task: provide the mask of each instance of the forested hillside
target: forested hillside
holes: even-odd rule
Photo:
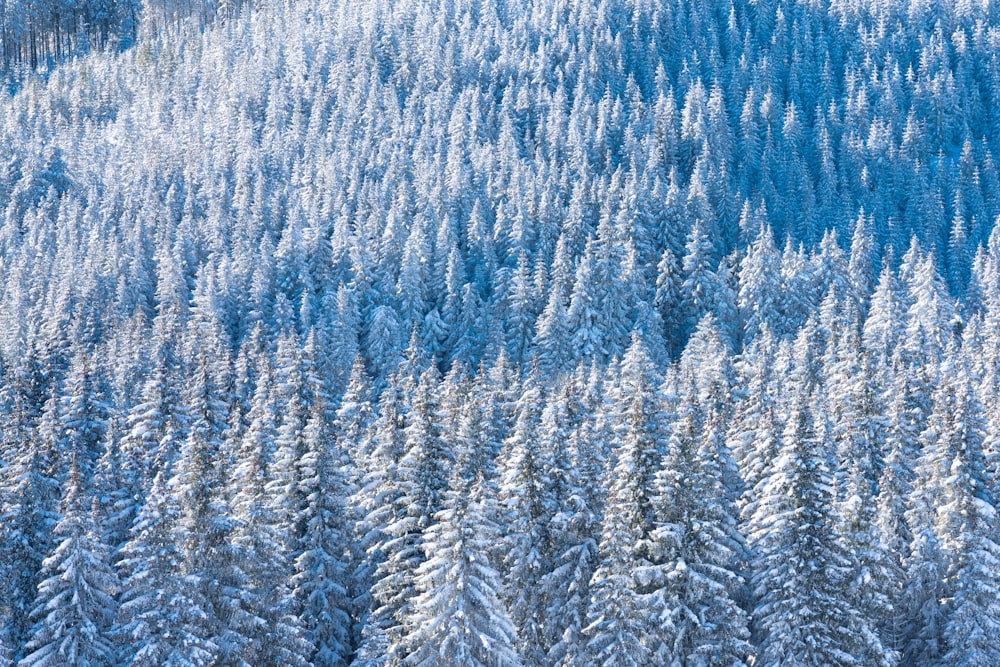
[[[727,667],[1000,665],[1000,230],[1000,4],[987,0],[263,0],[255,8],[143,30],[132,48],[70,58],[0,99],[0,666],[175,667]],[[30,59],[21,34],[3,38],[5,61]],[[31,8],[2,4],[0,32]],[[151,21],[168,6],[151,4],[138,16]]]

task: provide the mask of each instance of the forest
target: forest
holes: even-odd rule
[[[1000,176],[1000,2],[980,0],[268,0],[242,5],[17,2],[0,4],[4,86],[0,100],[0,667],[995,667],[1000,664]]]

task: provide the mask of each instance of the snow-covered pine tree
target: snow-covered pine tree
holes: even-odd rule
[[[271,369],[265,367],[260,373],[250,413],[250,423],[239,446],[236,465],[230,476],[232,518],[229,557],[234,561],[228,564],[241,588],[233,608],[227,610],[239,634],[247,639],[238,652],[239,659],[247,664],[278,664],[300,667],[307,665],[312,648],[304,638],[288,584],[292,569],[288,555],[289,535],[281,496],[268,484],[275,474],[274,447],[277,406],[273,394]]]
[[[34,608],[31,615],[35,622],[23,657],[18,663],[19,667],[36,667],[57,664],[79,667],[114,667],[117,663],[116,648],[110,637],[111,626],[116,614],[118,579],[108,562],[109,550],[101,541],[82,487],[82,474],[74,459],[71,466],[61,508],[62,517],[52,532],[58,543],[53,553],[44,560]]]
[[[178,362],[171,342],[158,337],[154,342],[155,346],[152,360],[152,367],[142,387],[138,402],[131,408],[122,425],[123,431],[119,445],[123,455],[122,465],[126,483],[133,494],[143,495],[160,468],[169,463],[177,453],[183,434],[183,401],[178,388]]]
[[[723,486],[729,500],[735,503],[744,491],[744,483],[740,476],[739,466],[725,437],[734,407],[732,397],[738,392],[728,348],[716,317],[710,313],[704,316],[693,333],[681,357],[674,379],[685,376],[695,379],[693,390],[704,411],[704,424],[705,436],[713,456],[717,458]],[[674,388],[675,393],[682,393],[683,388]]]
[[[576,277],[566,315],[570,346],[568,351],[574,360],[581,361],[599,360],[603,362],[621,353],[631,323],[626,321],[626,306],[627,296],[622,277],[622,248],[623,240],[615,237],[613,227],[607,216],[603,216],[594,236],[589,239],[576,270]]]
[[[58,412],[65,441],[65,451],[63,455],[70,456],[77,455],[77,464],[81,467],[85,486],[89,486],[104,444],[107,415],[107,405],[94,369],[92,360],[85,354],[81,352],[74,357],[66,383],[65,393]]]
[[[683,315],[683,327],[681,331],[681,340],[686,341],[702,318],[709,313],[717,314],[723,288],[717,270],[717,262],[715,240],[709,238],[705,221],[699,219],[690,232],[682,265],[681,304]]]
[[[850,252],[848,264],[848,275],[851,286],[850,295],[862,313],[867,311],[869,300],[875,288],[878,269],[875,241],[873,237],[871,216],[866,216],[862,209],[855,221],[851,239]]]
[[[589,438],[588,415],[584,400],[584,373],[580,366],[558,395],[551,395],[541,418],[540,435],[553,453],[551,475],[559,508],[551,525],[553,561],[551,571],[543,577],[542,584],[545,603],[545,634],[548,647],[547,664],[561,665],[571,661],[575,651],[583,644],[583,629],[586,625],[590,581],[598,562],[598,544],[601,526],[595,501],[600,473],[595,457],[596,443]]]
[[[739,467],[745,493],[739,502],[742,509],[756,497],[756,486],[766,478],[767,469],[776,458],[781,429],[778,420],[777,390],[774,365],[777,345],[769,327],[765,326],[755,341],[745,350],[737,370],[746,396],[740,401],[727,438],[735,460]]]
[[[591,596],[584,635],[585,646],[580,648],[574,659],[580,665],[645,665],[652,656],[650,646],[656,644],[657,624],[651,619],[644,593],[650,582],[636,575],[652,562],[651,536],[655,525],[653,500],[655,475],[666,448],[669,430],[661,390],[662,378],[649,358],[641,338],[635,335],[622,363],[620,385],[616,390],[614,409],[620,428],[616,436],[615,465],[608,478],[607,503],[599,547],[599,564],[590,581]]]
[[[762,221],[756,238],[747,250],[740,263],[737,304],[743,325],[743,343],[748,346],[756,337],[764,326],[772,328],[777,324],[780,311],[777,301],[780,291],[780,256],[775,245],[772,230]]]
[[[836,508],[839,530],[853,561],[847,585],[850,602],[868,619],[892,619],[895,615],[893,603],[902,582],[902,570],[892,557],[882,533],[878,528],[877,521],[878,504],[875,489],[863,464],[846,461],[847,469],[843,475],[842,487],[839,491],[840,500]],[[880,638],[885,646],[893,650],[897,640],[891,624],[870,623],[879,630],[888,629]]]
[[[43,561],[51,551],[54,529],[60,519],[59,510],[60,494],[58,481],[54,477],[52,457],[58,457],[58,424],[54,411],[55,400],[50,400],[35,434],[27,440],[22,451],[16,453],[16,458],[9,459],[0,474],[3,484],[0,499],[0,518],[4,527],[0,540],[1,586],[3,595],[0,606],[3,612],[5,641],[10,641],[13,655],[24,644],[31,626],[30,613],[33,607]],[[14,436],[14,432],[8,432],[7,437]]]
[[[905,326],[903,306],[896,277],[888,263],[883,268],[874,292],[871,296],[869,308],[863,327],[862,344],[872,361],[874,371],[883,377],[888,373],[896,347],[902,335]]]
[[[639,667],[650,664],[651,654],[646,642],[654,626],[635,579],[636,560],[635,546],[644,539],[638,518],[639,508],[625,486],[616,483],[610,490],[607,509],[598,550],[599,563],[591,579],[587,621],[578,644],[570,648],[562,664],[586,667]],[[620,466],[616,466],[616,472],[630,472]]]
[[[758,651],[755,663],[763,666],[823,664],[828,665],[893,665],[897,656],[882,645],[870,622],[854,604],[847,589],[854,558],[836,531],[832,516],[834,495],[829,430],[815,404],[816,383],[810,368],[814,353],[808,327],[796,338],[794,371],[787,401],[788,412],[779,452],[754,507],[753,531],[747,536],[753,550],[752,585],[757,600],[753,620]]]
[[[296,465],[305,452],[304,431],[310,405],[313,401],[307,381],[312,360],[306,358],[295,330],[286,330],[280,336],[275,354],[274,383],[271,389],[277,412],[274,435],[266,445],[273,448],[273,464],[267,478],[267,491],[273,498],[274,508],[280,515],[280,522],[284,527],[283,543],[293,559],[297,556],[295,549],[297,540],[304,531],[299,518],[305,502]]]
[[[322,404],[317,402],[312,406],[304,433],[306,452],[298,463],[306,503],[301,521],[306,529],[300,540],[291,584],[305,638],[314,648],[310,663],[316,667],[345,667],[353,652],[352,614],[355,608],[349,595],[350,557],[353,531],[346,505],[348,483],[331,429],[326,420]]]
[[[357,462],[361,461],[371,453],[363,450],[365,432],[374,419],[372,402],[373,398],[369,378],[362,358],[359,354],[354,360],[348,384],[335,415],[334,431],[331,435],[336,438],[338,450],[352,461]],[[326,409],[328,401],[320,396],[315,399],[321,403],[321,408]]]
[[[627,505],[636,512],[631,518],[635,523],[642,540],[647,540],[654,526],[653,494],[656,472],[667,449],[670,427],[666,410],[666,402],[662,392],[663,378],[655,364],[650,358],[641,336],[635,331],[630,347],[622,361],[618,384],[612,393],[612,420],[616,445],[616,471],[609,481],[611,488],[618,488],[627,498]],[[636,543],[637,557],[648,545]]]
[[[190,598],[204,600],[205,622],[211,633],[207,638],[217,647],[216,661],[224,661],[237,658],[249,640],[240,630],[249,626],[240,607],[246,577],[237,567],[238,560],[232,552],[231,536],[234,526],[225,492],[222,455],[227,406],[222,400],[205,346],[201,346],[195,359],[196,364],[188,389],[187,410],[191,420],[189,432],[180,449],[180,453],[168,485],[179,504],[177,521],[171,526],[173,538],[182,550],[182,580]]]
[[[706,432],[704,411],[697,403],[697,387],[693,377],[688,376],[664,459],[656,478],[656,528],[653,535],[656,566],[649,568],[657,587],[650,595],[659,625],[655,646],[657,664],[695,664],[728,667],[744,664],[751,654],[747,615],[736,602],[743,581],[736,569],[743,560],[743,538],[738,532],[734,509],[723,486],[723,475],[710,432]]]
[[[141,505],[134,494],[135,485],[129,483],[130,473],[123,468],[123,457],[118,442],[119,435],[116,424],[114,419],[108,429],[106,441],[96,467],[93,492],[95,520],[98,524],[102,540],[111,550],[112,554],[126,541],[130,527]]]
[[[519,667],[522,663],[515,648],[516,633],[499,597],[501,578],[490,563],[489,554],[499,533],[491,518],[497,514],[489,487],[481,475],[470,477],[463,475],[460,461],[444,499],[442,509],[435,514],[435,522],[425,533],[422,546],[426,559],[415,571],[415,584],[418,595],[413,599],[409,634],[402,641],[410,650],[402,664],[418,667]]]
[[[527,252],[522,248],[518,255],[516,269],[511,279],[509,302],[509,317],[504,318],[507,323],[506,340],[506,349],[513,363],[522,365],[526,360],[526,353],[534,333],[537,313],[535,286]]]
[[[387,527],[404,508],[400,503],[403,493],[397,473],[400,460],[405,452],[405,416],[411,397],[404,394],[400,376],[394,376],[389,386],[380,396],[378,416],[365,435],[367,455],[359,462],[364,472],[361,483],[352,500],[362,515],[356,523],[355,532],[359,537],[358,547],[365,555],[353,573],[356,584],[362,592],[354,602],[363,625],[361,641],[357,653],[356,661],[362,665],[380,665],[385,659],[388,640],[384,630],[393,619],[392,614],[375,599],[374,588],[386,558]]]
[[[552,569],[549,528],[556,510],[550,475],[552,471],[551,454],[539,432],[543,401],[542,394],[533,373],[525,381],[513,430],[505,442],[501,455],[499,501],[504,526],[502,532],[505,543],[504,569],[506,577],[507,604],[511,620],[517,633],[519,653],[530,663],[542,662],[546,649],[543,633],[545,627],[543,594],[539,582]]]
[[[681,292],[682,282],[681,263],[671,248],[667,246],[657,266],[656,289],[654,295],[654,306],[658,309],[663,326],[663,332],[666,346],[672,356],[676,356],[681,346],[680,340],[683,324],[681,313]]]
[[[938,385],[933,396],[933,407],[918,441],[919,456],[905,517],[911,536],[911,541],[905,562],[905,583],[900,598],[900,607],[903,614],[903,661],[917,665],[935,664],[940,659],[944,649],[944,629],[947,623],[947,608],[944,602],[953,595],[952,582],[948,576],[948,558],[941,542],[948,532],[938,528],[938,509],[944,493],[944,483],[950,476],[950,470],[958,449],[969,446],[966,440],[968,425],[964,421],[969,415],[960,413],[955,404],[960,396],[956,377],[952,374],[955,350],[950,350],[951,361],[938,374]]]
[[[121,548],[117,569],[122,582],[119,609],[111,635],[121,649],[119,656],[122,665],[129,667],[153,667],[169,665],[180,667],[206,667],[216,660],[218,648],[212,640],[213,629],[209,623],[211,617],[207,602],[196,588],[189,586],[183,574],[183,553],[174,540],[173,527],[179,516],[179,502],[167,485],[167,471],[160,471],[154,478],[146,501],[133,522],[129,541]]]
[[[907,627],[907,611],[902,601],[905,581],[905,566],[913,536],[907,515],[915,477],[914,468],[919,455],[919,425],[915,419],[920,417],[919,409],[914,410],[913,383],[907,380],[904,374],[900,374],[899,380],[892,381],[887,389],[888,397],[886,447],[882,472],[879,478],[876,517],[879,538],[884,546],[887,567],[896,572],[897,583],[890,592],[891,612],[881,623],[886,644],[898,651],[902,650]]]
[[[948,440],[945,448],[952,458],[941,485],[942,501],[937,510],[936,523],[948,561],[947,575],[952,594],[948,604],[948,620],[943,632],[944,652],[938,664],[947,667],[991,665],[1000,661],[1000,647],[996,642],[1000,628],[1000,588],[997,583],[1000,572],[1000,546],[997,527],[997,508],[985,474],[983,452],[984,425],[981,416],[982,411],[966,371],[959,373],[952,427],[945,436]]]
[[[386,514],[381,531],[384,537],[380,546],[383,556],[377,567],[372,593],[376,606],[369,621],[385,637],[384,654],[380,656],[375,648],[368,648],[375,665],[388,658],[389,664],[398,665],[405,659],[406,650],[400,640],[410,632],[410,612],[415,594],[414,579],[416,570],[426,558],[422,548],[423,533],[433,524],[433,516],[440,509],[453,461],[453,453],[448,449],[440,431],[441,420],[437,392],[440,381],[436,367],[432,366],[421,374],[405,419],[403,451],[392,483],[398,491],[388,500],[391,511]]]

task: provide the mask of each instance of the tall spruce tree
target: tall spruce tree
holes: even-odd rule
[[[633,335],[633,341],[623,361],[615,409],[621,424],[615,456],[617,461],[608,479],[607,504],[599,548],[599,564],[590,581],[591,597],[584,631],[586,644],[575,659],[586,665],[645,665],[652,657],[650,646],[656,643],[656,625],[649,617],[649,610],[644,595],[650,583],[639,574],[652,563],[651,538],[655,520],[653,500],[655,474],[666,447],[668,431],[660,385],[662,381],[638,335]]]
[[[374,665],[385,659],[391,664],[400,664],[406,658],[406,648],[400,641],[412,629],[410,612],[416,592],[414,581],[416,570],[426,559],[422,546],[424,533],[433,523],[433,515],[442,508],[443,494],[447,488],[453,454],[445,445],[440,429],[441,416],[437,394],[440,382],[437,370],[433,366],[422,372],[405,419],[403,452],[397,464],[394,484],[398,485],[383,527],[384,540],[381,545],[382,559],[377,568],[372,593],[376,606],[369,622],[377,626],[380,635],[384,635],[385,654],[380,657],[377,650],[372,650]]]
[[[179,516],[179,502],[167,486],[166,471],[160,471],[154,478],[146,501],[136,517],[130,531],[130,538],[121,549],[117,567],[122,583],[119,609],[111,634],[121,648],[120,660],[129,667],[153,667],[159,665],[182,667],[205,667],[215,661],[219,647],[213,642],[208,603],[196,588],[190,587],[183,573],[183,552],[174,540],[173,527]]]
[[[663,461],[656,478],[656,527],[654,535],[656,589],[652,594],[660,627],[656,637],[656,661],[660,664],[695,664],[728,667],[745,663],[751,654],[747,615],[736,602],[742,582],[737,568],[743,559],[743,540],[737,529],[735,510],[725,491],[722,472],[710,433],[705,431],[703,410],[697,405],[694,379],[689,376]]]
[[[305,430],[306,452],[298,463],[306,500],[301,519],[306,530],[300,539],[298,556],[295,561],[291,584],[305,638],[314,648],[310,663],[317,667],[340,667],[347,665],[353,651],[352,614],[355,608],[349,596],[351,568],[351,548],[354,535],[346,505],[348,480],[335,447],[332,431],[323,413],[322,403],[314,403]]]
[[[795,365],[781,447],[755,507],[755,530],[748,537],[754,550],[752,584],[757,601],[752,620],[759,647],[755,665],[893,665],[897,656],[882,645],[869,619],[865,618],[849,596],[848,587],[854,557],[837,533],[832,514],[834,496],[829,429],[815,402],[816,384],[810,369],[813,352],[807,328],[796,340]]]
[[[112,667],[117,664],[116,648],[110,637],[111,625],[116,613],[118,580],[108,561],[109,549],[102,543],[82,488],[82,474],[74,459],[61,506],[62,518],[53,530],[58,543],[53,553],[44,560],[32,617],[35,622],[30,639],[25,647],[25,655],[17,664],[22,667],[62,664],[77,667]]]
[[[444,499],[444,507],[435,515],[435,522],[425,534],[423,543],[426,559],[415,572],[417,595],[414,599],[410,634],[402,641],[410,648],[403,664],[424,667],[447,665],[459,667],[517,667],[522,664],[515,648],[516,634],[498,594],[502,580],[490,563],[491,542],[500,534],[490,518],[497,514],[489,487],[480,474],[476,477],[462,475],[461,460]]]
[[[543,406],[542,395],[533,376],[528,376],[518,406],[518,412],[513,431],[504,444],[499,495],[505,545],[504,569],[507,573],[506,588],[511,619],[517,632],[519,651],[526,661],[541,662],[545,653],[544,630],[545,626],[543,593],[540,580],[552,569],[549,530],[555,510],[551,476],[551,453],[540,433],[540,419]]]
[[[944,633],[944,653],[939,662],[943,666],[972,665],[988,665],[1000,660],[1000,649],[995,641],[1000,627],[1000,599],[996,577],[1000,569],[1000,550],[996,527],[997,509],[986,477],[982,447],[984,431],[978,399],[966,378],[957,388],[953,427],[948,436],[948,454],[952,457],[942,484],[942,502],[937,511],[937,526],[942,535],[942,546],[948,556],[947,576],[953,592],[948,604],[948,618]]]

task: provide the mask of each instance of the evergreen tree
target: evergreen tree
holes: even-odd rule
[[[688,337],[705,314],[719,312],[722,287],[717,271],[714,241],[709,238],[704,222],[700,221],[693,227],[689,237],[683,262],[683,281],[681,286],[682,302],[682,310],[684,314],[684,327],[681,333],[682,341]]]
[[[19,649],[26,640],[31,626],[30,613],[33,607],[43,561],[51,551],[54,529],[60,519],[59,510],[59,483],[55,478],[53,457],[58,456],[58,424],[55,413],[54,400],[46,402],[46,409],[36,434],[27,439],[26,446],[15,458],[8,461],[2,472],[3,488],[0,498],[4,529],[2,537],[3,589],[4,634],[14,649]]]
[[[656,662],[660,664],[698,664],[730,667],[745,663],[751,652],[747,616],[735,601],[742,582],[736,568],[742,559],[743,541],[737,530],[735,512],[726,495],[711,438],[704,431],[704,420],[695,404],[694,378],[689,378],[687,391],[682,399],[664,460],[656,479],[657,526],[655,533],[657,591],[652,594],[659,615],[660,629],[657,638]]]
[[[416,570],[425,559],[422,547],[424,533],[432,524],[433,516],[440,509],[452,461],[452,454],[445,446],[440,430],[441,417],[437,395],[439,375],[433,366],[422,373],[405,420],[403,451],[396,468],[394,485],[398,485],[382,530],[384,540],[381,545],[382,559],[377,568],[372,594],[377,606],[369,620],[389,642],[384,647],[391,664],[398,664],[407,657],[401,639],[409,633],[413,600],[416,594],[414,579]],[[376,650],[373,659],[379,660]]]
[[[615,237],[609,221],[603,219],[595,236],[590,239],[576,270],[576,277],[566,316],[568,329],[570,333],[570,352],[575,360],[586,360],[596,359],[604,361],[621,352],[629,326],[626,309],[627,296],[622,274],[622,259],[619,255],[620,240]]]
[[[809,379],[810,340],[801,334],[796,342],[796,365],[787,419],[778,456],[754,510],[756,530],[748,536],[754,551],[752,586],[758,600],[754,612],[754,630],[759,640],[757,662],[762,665],[818,664],[841,665],[893,665],[897,656],[883,647],[870,622],[854,604],[848,592],[848,580],[854,565],[851,554],[837,533],[832,519],[833,481],[829,465],[830,452],[826,426],[818,420],[809,399],[815,385]]]
[[[80,353],[73,361],[59,412],[64,437],[66,441],[64,455],[77,455],[86,486],[90,484],[104,443],[107,414],[107,406],[102,396],[89,359]]]
[[[942,383],[934,393],[933,409],[919,438],[920,457],[916,465],[915,477],[905,516],[912,537],[905,565],[906,580],[901,602],[906,622],[903,659],[914,664],[931,664],[939,660],[943,652],[944,628],[947,622],[947,610],[942,603],[953,594],[948,584],[946,554],[943,549],[941,532],[936,529],[938,500],[943,494],[942,484],[948,477],[955,451],[952,446],[961,444],[963,424],[956,424],[956,388],[949,374],[944,374]]]
[[[743,341],[746,346],[758,335],[763,326],[774,326],[777,322],[779,311],[777,300],[780,289],[779,257],[770,228],[762,224],[755,240],[750,246],[740,264],[738,298],[737,304],[743,324]]]
[[[643,597],[645,582],[637,574],[651,563],[651,535],[654,528],[653,483],[659,461],[666,448],[667,426],[660,391],[660,379],[641,340],[636,334],[622,365],[617,412],[622,425],[615,457],[617,461],[609,479],[607,507],[599,547],[599,564],[590,581],[591,598],[584,630],[586,645],[576,659],[584,665],[647,665],[655,630]]]
[[[204,667],[214,662],[219,648],[213,643],[208,604],[197,590],[189,586],[183,575],[183,553],[174,541],[172,529],[179,516],[179,502],[167,487],[165,471],[161,471],[154,479],[147,500],[133,522],[129,540],[121,549],[117,568],[122,581],[121,605],[111,634],[122,649],[121,656],[122,664],[132,667],[151,667],[161,665],[175,667]]]
[[[211,630],[207,639],[217,646],[216,662],[226,664],[231,660],[238,664],[239,656],[249,640],[242,632],[249,624],[241,603],[246,582],[244,573],[239,570],[239,558],[233,553],[230,540],[234,526],[226,496],[222,468],[223,434],[226,427],[226,405],[222,402],[206,353],[203,347],[198,355],[187,401],[191,422],[189,433],[183,444],[169,486],[179,502],[177,521],[172,526],[173,539],[182,548],[182,576],[191,598],[204,600],[207,627]]]
[[[19,666],[62,664],[76,666],[112,667],[117,663],[115,647],[109,635],[116,612],[117,578],[108,563],[108,548],[101,541],[81,488],[81,473],[74,460],[61,507],[63,517],[54,528],[54,536],[59,541],[53,553],[45,559],[32,616],[35,624]]]
[[[566,306],[556,285],[550,291],[545,307],[537,321],[534,343],[539,367],[543,374],[547,376],[554,375],[565,366],[565,362],[568,351],[569,338],[568,325],[566,319]]]
[[[574,647],[572,660],[563,663],[590,666],[621,666],[636,667],[649,664],[651,656],[646,640],[651,628],[647,610],[644,606],[635,576],[636,564],[635,547],[643,538],[637,516],[639,509],[624,486],[616,485],[609,491],[608,512],[605,518],[598,550],[599,564],[591,579],[587,623],[583,630],[582,645]],[[615,472],[636,474],[619,464]]]
[[[552,493],[550,451],[545,447],[539,431],[543,400],[533,376],[528,376],[518,406],[518,415],[511,435],[505,442],[501,455],[503,468],[500,480],[499,500],[504,524],[503,535],[506,543],[504,569],[507,575],[506,588],[510,595],[508,602],[511,620],[517,633],[519,653],[527,660],[540,663],[546,650],[542,635],[545,624],[542,591],[539,583],[551,568],[550,537],[548,529],[555,511]]]
[[[347,665],[352,652],[351,613],[353,609],[348,591],[350,541],[353,536],[352,526],[347,523],[348,514],[345,505],[347,485],[344,472],[332,447],[332,437],[319,402],[312,407],[305,433],[306,452],[299,463],[307,503],[301,520],[306,528],[300,542],[300,555],[296,558],[291,583],[305,637],[315,649],[310,662],[317,667],[339,667]]]
[[[898,384],[889,385],[892,392],[887,413],[889,424],[883,470],[878,482],[877,515],[878,537],[882,541],[886,566],[897,581],[890,591],[891,612],[883,622],[883,633],[887,644],[897,651],[901,650],[905,638],[907,610],[903,601],[906,562],[913,536],[906,511],[913,491],[915,461],[919,458],[917,425],[914,421],[914,409],[913,384],[904,379]]]
[[[673,357],[678,351],[683,323],[681,316],[681,291],[682,279],[680,262],[668,247],[664,252],[657,266],[656,288],[653,302],[659,313],[663,328],[663,333],[668,349]]]
[[[388,539],[386,528],[403,509],[400,500],[403,493],[397,475],[399,462],[405,450],[404,419],[407,404],[400,381],[394,381],[382,395],[379,404],[379,415],[366,436],[370,452],[361,462],[365,472],[360,486],[353,500],[363,515],[356,523],[355,532],[359,537],[359,548],[365,554],[354,575],[359,587],[370,589],[355,600],[363,627],[362,638],[356,661],[362,664],[379,664],[384,660],[388,641],[384,631],[386,625],[392,618],[388,608],[379,612],[373,589],[378,575],[378,568],[383,566],[387,554],[385,546]]]
[[[901,570],[891,557],[881,533],[877,529],[877,504],[873,486],[862,465],[847,462],[848,469],[843,482],[842,499],[837,508],[841,535],[853,560],[853,571],[849,574],[848,591],[850,602],[874,627],[878,628],[877,619],[887,619],[893,616],[893,600],[901,580]],[[888,641],[883,641],[891,650],[894,637],[890,632]]]
[[[778,422],[775,377],[776,346],[770,328],[765,327],[758,338],[744,353],[740,368],[746,395],[740,403],[739,411],[733,420],[729,440],[745,486],[744,497],[739,500],[744,508],[757,494],[757,485],[767,477],[767,469],[775,459],[780,437],[780,426]]]
[[[403,664],[426,666],[479,666],[516,667],[522,663],[515,649],[516,634],[499,598],[500,576],[490,565],[489,552],[499,531],[489,518],[497,513],[483,479],[469,479],[460,474],[460,465],[445,496],[443,509],[436,514],[434,523],[425,534],[423,545],[426,560],[415,571],[418,594],[413,601],[411,630],[403,642],[412,649]]]
[[[518,256],[517,268],[512,279],[511,293],[509,297],[509,316],[504,318],[508,325],[506,346],[509,354],[514,363],[522,363],[525,359],[527,349],[533,336],[536,313],[535,298],[535,287],[527,253],[522,249]]]
[[[613,414],[617,440],[616,467],[611,490],[617,489],[627,499],[628,505],[636,513],[631,517],[643,541],[647,540],[654,526],[653,496],[655,475],[667,447],[669,428],[662,389],[663,379],[655,365],[649,357],[644,343],[636,332],[630,347],[622,362],[619,384],[614,394]],[[647,545],[637,544],[636,549],[645,549]]]
[[[370,382],[360,354],[354,360],[348,385],[337,409],[334,427],[339,452],[353,461],[361,461],[368,453],[363,450],[365,432],[374,420]],[[321,411],[325,411],[327,402],[323,396],[315,396]]]
[[[875,241],[872,236],[871,221],[861,210],[855,222],[851,241],[848,272],[852,288],[851,293],[853,298],[861,310],[865,311],[876,285],[878,268],[874,245]]]
[[[269,370],[265,368],[259,377],[250,416],[251,421],[237,455],[237,463],[232,474],[232,519],[230,556],[235,561],[227,565],[242,584],[236,603],[239,609],[228,609],[231,619],[241,624],[235,630],[247,639],[239,652],[239,660],[249,664],[305,665],[312,648],[303,640],[303,632],[293,607],[288,582],[291,572],[287,546],[289,540],[280,497],[267,484],[274,471],[272,452],[275,430],[275,409]]]
[[[582,374],[576,372],[561,393],[550,397],[542,414],[539,435],[544,447],[553,454],[550,461],[553,495],[558,511],[552,518],[550,528],[553,559],[550,571],[544,574],[541,584],[544,607],[544,630],[548,664],[561,665],[582,642],[582,631],[585,625],[589,593],[589,583],[597,564],[597,546],[600,527],[592,498],[596,493],[597,474],[591,458],[595,444],[586,440],[584,424],[586,417],[582,397]]]
[[[902,335],[904,326],[903,302],[898,291],[897,281],[890,267],[886,265],[882,269],[877,286],[871,297],[869,310],[863,326],[862,344],[871,357],[875,372],[887,375],[893,354]]]
[[[954,594],[948,602],[949,616],[943,634],[945,649],[939,665],[989,665],[1000,659],[1000,650],[995,641],[1000,624],[1000,609],[996,573],[1000,563],[1000,546],[997,542],[996,519],[997,511],[985,477],[982,445],[983,431],[978,400],[966,380],[957,387],[953,429],[948,435],[947,451],[953,457],[942,481],[943,503],[937,508],[937,524],[942,535],[942,547],[948,555],[948,580]]]

